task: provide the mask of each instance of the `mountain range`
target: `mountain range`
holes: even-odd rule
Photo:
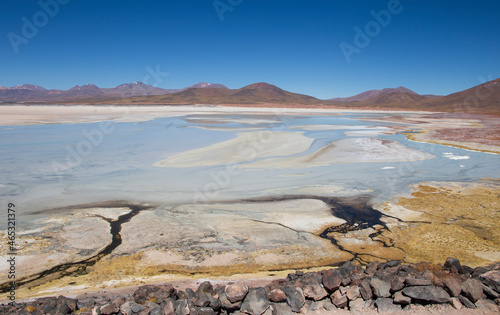
[[[421,95],[404,87],[390,88],[379,90],[371,90],[346,98],[335,98],[327,100],[321,100],[308,95],[293,93],[267,83],[256,83],[237,89],[230,89],[221,84],[202,82],[182,89],[165,89],[138,82],[122,84],[113,88],[103,88],[90,84],[74,87],[67,90],[48,90],[39,86],[28,84],[11,87],[0,87],[0,103],[43,104],[124,104],[136,105],[151,104],[167,105],[188,104],[211,104],[215,105],[222,104],[233,105],[294,107],[311,106],[353,108],[423,110],[434,111],[487,113],[500,114],[500,79],[496,79],[465,90],[444,96],[430,95]]]

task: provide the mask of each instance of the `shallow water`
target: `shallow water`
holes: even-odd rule
[[[500,177],[499,155],[471,151],[439,145],[409,141],[401,134],[391,135],[375,134],[370,137],[394,140],[406,146],[432,154],[437,158],[413,162],[368,163],[350,163],[295,169],[241,169],[235,174],[228,174],[226,165],[183,168],[153,167],[153,164],[174,154],[207,146],[234,138],[245,130],[262,130],[300,132],[314,140],[309,149],[296,155],[305,155],[315,152],[332,141],[347,138],[345,132],[364,131],[370,126],[392,126],[388,123],[359,120],[368,117],[377,119],[382,114],[348,114],[342,115],[302,115],[298,116],[245,114],[191,115],[158,119],[142,122],[108,122],[105,128],[102,123],[34,125],[30,126],[0,126],[0,204],[15,203],[20,212],[27,214],[42,209],[109,200],[127,200],[158,203],[189,203],[195,201],[210,201],[291,193],[305,186],[323,187],[322,194],[343,195],[372,191],[376,202],[407,192],[409,184],[426,181],[471,181],[486,177]],[[321,125],[345,126],[335,130],[308,130]],[[213,126],[218,129],[199,129]]]

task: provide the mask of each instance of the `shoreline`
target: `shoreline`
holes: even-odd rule
[[[124,122],[140,122],[169,117],[179,117],[198,114],[208,115],[229,114],[246,114],[283,116],[294,115],[339,115],[345,113],[367,113],[397,115],[402,114],[411,114],[416,115],[415,119],[408,119],[404,117],[387,117],[382,120],[391,123],[403,123],[409,125],[413,124],[422,130],[416,134],[403,132],[411,128],[404,128],[398,131],[406,136],[409,140],[426,143],[432,143],[479,152],[500,154],[500,145],[479,143],[471,141],[460,141],[460,139],[442,140],[432,135],[437,131],[446,131],[453,127],[453,121],[459,119],[464,121],[464,117],[470,117],[471,122],[479,118],[492,119],[498,116],[487,114],[458,114],[439,112],[385,109],[352,109],[348,108],[314,107],[288,107],[284,106],[276,107],[233,105],[156,105],[152,104],[138,105],[79,105],[57,104],[52,105],[40,104],[27,105],[11,104],[2,104],[0,108],[2,115],[2,121],[0,127],[52,124],[92,123],[105,121]],[[441,114],[450,118],[436,119],[437,126],[430,122],[424,122],[416,120],[421,115],[441,116]],[[438,125],[443,119],[451,121],[443,126]],[[491,126],[476,126],[476,129],[487,129]],[[372,119],[363,118],[368,121]],[[454,115],[459,115],[455,119]]]

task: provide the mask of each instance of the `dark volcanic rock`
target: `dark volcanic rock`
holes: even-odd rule
[[[462,292],[464,296],[465,296],[473,302],[475,302],[481,299],[482,299],[486,298],[483,292],[482,286],[480,281],[476,279],[467,279],[466,281],[462,283]]]
[[[130,315],[136,313],[136,314],[139,313],[145,309],[145,307],[136,303],[132,301],[128,301],[123,304],[120,307],[121,312],[126,315]]]
[[[151,300],[158,303],[165,300],[170,297],[171,297],[175,290],[172,285],[168,284],[168,285],[157,286],[153,285],[147,285],[139,287],[133,294],[134,301],[138,304],[145,304],[147,300]]]
[[[272,314],[275,315],[296,315],[296,313],[294,313],[288,304],[284,303],[272,303],[272,305],[271,305],[273,309]]]
[[[291,307],[292,311],[296,312],[300,312],[301,308],[304,306],[305,302],[305,297],[302,289],[298,287],[286,286],[283,290],[286,296],[286,300],[288,305]]]
[[[444,287],[451,296],[456,297],[461,293],[462,287],[462,282],[460,279],[453,277],[447,277],[442,280]]]
[[[332,302],[335,306],[339,308],[343,308],[347,306],[348,304],[348,300],[347,296],[341,293],[340,290],[336,290],[330,297]]]
[[[374,262],[369,263],[365,270],[365,274],[367,274],[369,276],[373,276],[377,270],[380,263],[376,261]]]
[[[231,303],[227,297],[225,293],[225,292],[224,288],[221,288],[217,291],[218,293],[219,300],[221,304],[221,308],[229,312],[233,312],[240,309],[241,307],[242,302],[240,301],[239,301],[235,303]]]
[[[394,303],[403,305],[407,305],[411,303],[411,298],[404,295],[399,291],[394,294]]]
[[[390,296],[390,287],[389,283],[386,282],[377,278],[372,278],[370,281],[370,286],[374,295],[377,297],[386,298]]]
[[[212,284],[208,281],[203,281],[199,286],[196,292],[197,293],[205,293],[212,294],[213,290],[213,288]]]
[[[409,277],[405,279],[405,284],[408,286],[427,286],[432,285],[432,281],[430,279],[424,278],[419,278]]]
[[[225,287],[225,293],[228,299],[231,303],[235,303],[244,299],[247,294],[249,289],[247,285],[242,281],[237,282],[229,285]]]
[[[296,284],[303,289],[304,296],[309,299],[316,301],[320,300],[328,296],[327,292],[324,288],[322,284],[322,279],[320,275],[313,273],[308,273],[298,280]]]
[[[452,258],[453,257],[448,257],[444,265],[444,267],[448,269],[453,272],[458,273],[461,269],[461,265],[458,259]]]
[[[405,285],[405,279],[401,277],[397,276],[394,276],[390,281],[390,291],[393,292],[399,291],[403,289]]]
[[[210,305],[211,299],[210,300],[211,295],[207,293],[197,293],[197,295],[195,299],[193,301],[194,305],[198,307],[206,307]]]
[[[498,293],[500,293],[500,270],[494,270],[485,273],[479,276],[479,280],[480,280],[486,285],[493,289]]]
[[[490,271],[490,270],[484,267],[475,267],[471,275],[474,278],[476,278],[485,273]]]
[[[251,314],[259,315],[264,313],[268,308],[270,304],[267,294],[264,288],[258,287],[260,288],[254,288],[250,289],[243,302],[241,307],[241,311]]]
[[[393,303],[393,300],[389,298],[378,298],[375,302],[375,304],[379,313],[388,313],[400,311],[402,310],[401,306]]]
[[[385,265],[384,268],[391,267],[397,267],[401,265],[401,261],[397,260],[392,260],[394,261],[389,261],[384,264]]]
[[[489,287],[483,284],[481,284],[483,291],[487,297],[493,299],[500,298],[500,294],[499,294]]]
[[[473,270],[474,269],[468,266],[462,265],[462,266],[459,272],[461,274],[468,275],[472,274]]]
[[[360,288],[360,293],[362,297],[364,300],[368,300],[372,299],[373,295],[372,288],[371,290],[370,284],[370,280],[369,280],[365,278],[365,279],[362,280],[359,286]]]
[[[443,289],[439,287],[429,286],[416,286],[414,287],[407,287],[402,290],[403,294],[415,300],[424,302],[429,303],[448,303],[450,300],[450,295]]]
[[[351,261],[350,261],[343,263],[338,269],[342,276],[348,276],[353,272],[356,267],[353,265]]]
[[[346,293],[347,298],[351,301],[353,301],[357,299],[361,296],[360,292],[360,288],[357,286],[350,286]]]
[[[476,308],[475,304],[470,301],[469,299],[462,295],[459,295],[458,298],[461,303],[467,308],[474,309]]]
[[[337,290],[340,286],[342,282],[342,276],[338,270],[334,270],[330,269],[325,272],[322,276],[322,281],[325,288],[331,292]]]

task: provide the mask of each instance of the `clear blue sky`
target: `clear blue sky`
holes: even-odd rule
[[[112,87],[120,84],[147,79],[163,88],[180,88],[202,81],[224,84],[233,89],[257,82],[268,82],[287,90],[324,98],[353,95],[369,89],[404,86],[422,94],[447,94],[481,84],[480,78],[500,78],[500,0],[471,1],[449,1],[401,0],[396,13],[390,13],[391,21],[377,31],[371,11],[387,10],[390,1],[359,0],[345,1],[319,0],[218,0],[214,3],[233,4],[220,18],[212,0],[168,0],[156,1],[98,0],[65,0],[53,17],[43,13],[38,1],[18,0],[0,2],[0,86],[12,86],[25,83],[37,84],[49,89],[66,89],[76,85],[92,83],[102,87]],[[355,27],[363,29],[371,24],[373,37],[368,45],[350,56],[351,62],[347,62],[339,46],[343,42],[354,46]],[[23,37],[23,16],[29,21],[38,20],[37,35],[24,31],[33,38]],[[170,73],[159,82],[147,77],[148,69],[155,69],[158,64],[161,72]],[[11,44],[13,33],[16,39],[17,54]],[[58,0],[40,0],[47,3]]]

